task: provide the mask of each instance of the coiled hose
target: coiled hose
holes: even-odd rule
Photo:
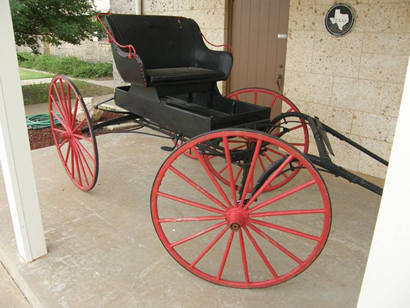
[[[27,128],[30,129],[38,129],[47,128],[51,126],[48,114],[37,114],[35,115],[27,115],[26,118]],[[59,123],[57,119],[53,116],[54,124],[54,125],[58,125]]]

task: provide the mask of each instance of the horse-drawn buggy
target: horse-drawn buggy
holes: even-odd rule
[[[163,246],[176,261],[193,274],[216,284],[241,288],[254,288],[270,286],[283,282],[301,273],[318,257],[326,242],[331,227],[331,205],[327,189],[317,167],[381,194],[382,189],[334,164],[330,158],[333,153],[327,134],[332,135],[387,165],[387,162],[321,122],[318,118],[303,114],[290,100],[278,93],[266,89],[252,88],[237,90],[226,96],[221,95],[216,82],[228,79],[233,61],[231,53],[224,51],[214,51],[207,48],[195,21],[181,17],[104,14],[104,27],[111,43],[114,60],[120,76],[130,85],[115,87],[114,103],[121,107],[123,115],[116,119],[101,123],[93,123],[80,93],[70,79],[58,74],[51,82],[49,93],[50,118],[55,120],[51,128],[59,156],[70,179],[80,190],[89,191],[96,184],[99,166],[97,145],[94,130],[113,123],[132,120],[138,128],[145,127],[154,130],[156,135],[167,136],[174,144],[163,149],[173,151],[159,169],[153,184],[151,194],[151,210],[153,225]],[[309,154],[309,141],[314,138],[318,155]]]

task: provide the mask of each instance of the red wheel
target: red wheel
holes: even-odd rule
[[[96,141],[91,120],[88,111],[80,93],[70,79],[63,75],[57,75],[51,82],[49,89],[49,113],[51,126],[51,130],[58,154],[68,175],[74,184],[80,189],[84,191],[88,191],[92,189],[97,181],[98,173],[98,155]],[[58,124],[54,124],[53,118],[57,120]]]
[[[300,110],[289,99],[277,92],[261,88],[245,88],[230,93],[227,98],[238,100],[255,104],[267,106],[271,107],[271,117],[283,111],[283,113],[295,112],[300,113]],[[291,121],[282,118],[271,126],[275,129],[270,129],[269,133],[282,139],[290,143],[304,153],[308,153],[309,143],[309,137],[307,125],[304,119],[293,117]],[[291,166],[282,175],[282,180],[267,186],[265,190],[273,190],[287,184],[299,171],[298,166]],[[224,183],[228,185],[229,181],[226,169],[215,169],[214,156],[208,156],[205,159],[211,171]],[[276,151],[272,151],[260,156],[258,162],[262,168],[266,168],[269,164],[283,154]],[[238,141],[238,147],[242,145]]]
[[[163,164],[157,174],[151,193],[151,211],[154,227],[163,245],[175,260],[192,273],[211,282],[226,286],[242,288],[255,288],[271,286],[288,280],[305,270],[318,256],[325,244],[330,229],[331,219],[330,201],[325,184],[317,171],[304,155],[292,146],[267,134],[246,130],[232,130],[213,131],[192,139],[173,152]],[[270,191],[265,188],[279,177],[283,169],[288,168],[290,161],[301,167],[300,171],[292,182],[292,187]],[[228,185],[223,185],[209,168],[204,159],[207,155],[220,156],[226,166],[230,181]],[[273,148],[286,154],[271,164],[264,173],[258,166],[258,159],[262,153],[267,152]],[[241,165],[246,174],[239,190],[235,183],[234,165]],[[237,149],[236,139],[244,141],[248,145],[243,149]],[[189,150],[198,160],[193,160],[184,155]]]

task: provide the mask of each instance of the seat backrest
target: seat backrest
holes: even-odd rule
[[[105,17],[114,37],[121,45],[132,44],[135,48],[146,69],[195,66],[195,50],[202,47],[203,43],[198,25],[191,19],[181,17],[161,16],[139,15],[125,15],[113,14]]]

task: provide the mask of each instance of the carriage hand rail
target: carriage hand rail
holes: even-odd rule
[[[128,58],[130,59],[138,57],[135,49],[134,46],[130,44],[126,45],[122,45],[116,41],[112,34],[110,32],[102,21],[101,22],[100,16],[105,15],[111,15],[111,13],[97,13],[97,15],[96,17],[98,21],[101,25],[105,31],[107,35],[109,43],[114,42],[118,47],[123,48],[128,48],[129,53]]]
[[[231,45],[227,44],[214,44],[207,40],[203,33],[201,31],[201,35],[204,41],[210,45],[214,47],[223,47],[229,50],[230,53],[233,54],[233,47]]]

